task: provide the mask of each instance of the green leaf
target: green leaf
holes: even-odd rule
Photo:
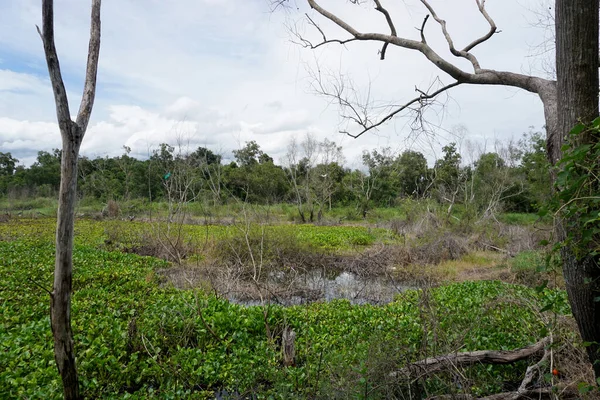
[[[539,293],[540,293],[546,288],[548,284],[548,280],[544,280],[541,285],[535,287],[536,292]]]
[[[554,307],[554,303],[553,302],[546,304],[539,312],[541,313],[552,309]]]
[[[590,384],[584,382],[580,382],[579,384],[578,382],[578,389],[579,393],[584,394],[591,392],[594,389],[592,385],[588,385]]]
[[[577,135],[584,131],[586,129],[586,125],[582,123],[579,123],[573,127],[569,133],[571,135]]]

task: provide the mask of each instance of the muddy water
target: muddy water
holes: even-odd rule
[[[405,282],[397,282],[391,275],[383,276],[360,276],[349,271],[335,272],[320,270],[312,270],[302,273],[287,273],[280,271],[271,273],[268,280],[270,285],[265,285],[264,291],[266,299],[262,300],[232,293],[227,296],[231,302],[247,305],[258,305],[267,300],[273,303],[285,305],[293,305],[304,304],[316,301],[329,301],[337,299],[345,299],[354,304],[385,304],[391,302],[398,293],[416,287]]]

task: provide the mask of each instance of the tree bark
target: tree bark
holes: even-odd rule
[[[77,179],[77,166],[79,151],[91,114],[95,97],[96,83],[100,44],[100,14],[101,0],[92,0],[90,39],[83,95],[76,121],[72,121],[66,91],[62,77],[54,40],[54,13],[53,0],[42,0],[42,30],[38,29],[43,45],[54,96],[58,123],[62,138],[61,179],[59,194],[59,203],[57,219],[54,282],[50,302],[51,326],[54,339],[55,361],[63,383],[64,398],[68,400],[81,398],[79,388],[71,320],[71,305],[73,262],[72,260]]]
[[[59,193],[59,201],[56,236],[56,251],[53,293],[51,300],[51,324],[54,340],[55,359],[58,369],[63,381],[64,399],[80,399],[72,330],[70,317],[72,285],[72,272],[73,266],[72,259],[74,228],[74,213],[76,200],[77,168],[78,153],[81,142],[79,128],[75,123],[70,123],[71,134],[63,138],[61,166],[61,181]]]
[[[598,74],[599,62],[598,58],[599,40],[599,0],[556,0],[556,33],[557,104],[557,134],[552,139],[551,147],[554,153],[558,154],[568,132],[579,122],[588,123],[598,116],[598,93],[599,81]],[[571,247],[564,247],[561,253],[563,260],[563,271],[571,308],[584,341],[593,343],[586,348],[596,376],[600,379],[600,302],[594,300],[600,294],[600,271],[597,258],[588,255],[578,259]],[[563,224],[558,221],[556,231],[558,240],[564,240],[568,234],[578,234],[574,232],[565,232]],[[583,136],[580,143],[589,142],[592,138]]]

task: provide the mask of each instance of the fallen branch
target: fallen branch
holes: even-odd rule
[[[411,364],[397,371],[391,372],[389,376],[395,378],[399,377],[424,376],[444,369],[450,367],[458,367],[467,366],[475,364],[510,364],[525,359],[542,351],[550,342],[550,338],[546,337],[533,345],[510,351],[495,351],[487,350],[450,354],[424,359]]]
[[[511,252],[507,250],[497,247],[487,243],[482,243],[482,245],[495,251],[500,252],[506,254],[511,257],[513,257],[516,255]]]
[[[479,398],[471,395],[445,395],[430,397],[425,400],[428,400],[503,400],[515,400],[526,399],[530,400],[532,399],[541,400],[554,398],[551,388],[540,388],[538,389],[534,389],[523,392],[511,392],[501,393]]]

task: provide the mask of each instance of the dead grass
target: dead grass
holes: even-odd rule
[[[502,279],[507,276],[509,269],[506,265],[506,256],[501,253],[490,251],[479,250],[468,253],[457,259],[444,261],[436,266],[439,274],[447,279],[451,281],[480,280],[489,280]]]

